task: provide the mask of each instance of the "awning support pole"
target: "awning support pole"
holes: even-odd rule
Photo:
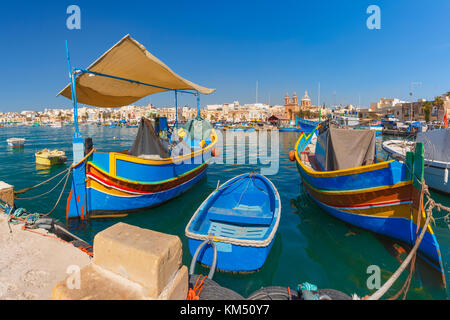
[[[82,135],[79,130],[78,121],[77,102],[76,85],[76,81],[75,74],[71,67],[69,49],[67,39],[66,41],[66,51],[69,71],[69,75],[71,83],[71,89],[73,105],[74,128],[73,141],[73,163],[78,163],[83,159],[84,155],[84,145]]]
[[[177,127],[178,119],[178,110],[177,95],[177,90],[173,90],[175,91],[175,107],[176,111],[175,118],[176,116],[175,123],[175,128]]]
[[[69,76],[71,84],[71,91],[73,104],[74,122],[74,127],[75,131],[74,134],[74,138],[79,132],[78,120],[77,105],[77,99],[75,81],[74,73],[71,67],[69,49],[67,39],[66,42],[66,52],[69,71]]]
[[[197,116],[201,116],[200,111],[200,94],[197,90],[197,95],[196,93],[197,99]]]

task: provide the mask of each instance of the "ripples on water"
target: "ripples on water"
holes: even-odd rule
[[[267,261],[260,271],[250,274],[233,274],[216,272],[214,279],[220,284],[237,291],[245,297],[259,288],[272,285],[289,286],[295,290],[298,284],[307,281],[315,284],[320,288],[333,288],[350,294],[355,293],[361,296],[371,293],[366,287],[367,266],[378,265],[382,270],[382,283],[400,266],[392,250],[394,242],[344,223],[328,215],[315,205],[304,193],[295,164],[288,159],[288,152],[293,148],[299,133],[279,133],[279,173],[269,177],[278,189],[282,202],[282,214],[277,236]],[[55,128],[39,127],[1,127],[0,132],[0,179],[14,185],[16,190],[34,185],[67,168],[72,161],[72,127]],[[184,233],[185,226],[196,209],[215,188],[219,180],[222,183],[236,175],[254,170],[259,173],[260,165],[250,164],[247,158],[245,164],[213,164],[209,167],[207,177],[182,196],[159,207],[122,218],[89,221],[83,224],[71,223],[71,231],[91,242],[96,233],[120,221],[146,228],[177,235],[183,240],[183,263],[190,266],[191,258]],[[134,140],[137,128],[116,128],[89,126],[81,126],[83,137],[93,137],[94,147],[102,151],[128,150]],[[420,260],[418,276],[414,278],[408,295],[408,299],[447,299],[448,294],[440,285],[440,276]],[[67,164],[46,169],[36,167],[34,153],[44,148],[65,150],[68,159]],[[447,224],[442,220],[437,220],[433,227],[440,245],[449,287],[450,233]],[[22,206],[33,212],[47,212],[52,208],[59,194],[60,188],[44,199],[28,200],[17,200],[17,206]],[[68,187],[57,209],[51,216],[65,222],[65,200],[69,192]],[[27,139],[23,149],[14,149],[7,146],[6,138],[22,137]],[[399,290],[406,277],[405,273],[385,297],[391,296]],[[449,207],[450,198],[432,192],[434,199]],[[51,184],[25,194],[31,196],[50,190]],[[196,273],[207,274],[207,269],[197,265]],[[254,160],[255,154],[248,155],[248,145],[245,149],[246,156]],[[384,159],[384,153],[378,145],[378,156]],[[443,214],[436,213],[437,218]],[[245,143],[238,138],[240,144]],[[227,150],[232,146],[226,145]]]

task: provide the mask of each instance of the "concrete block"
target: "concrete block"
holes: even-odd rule
[[[182,266],[173,277],[173,278],[166,287],[157,299],[161,300],[186,300],[188,291],[189,282],[188,273],[188,269],[186,266]]]
[[[0,199],[5,202],[9,204],[10,206],[14,206],[14,186],[8,184],[2,181],[0,181]]]
[[[74,282],[72,280],[75,275],[74,274],[69,276],[63,281],[57,284],[52,291],[52,299],[55,300],[138,300],[147,299],[144,295],[142,286],[139,285],[112,273],[91,263],[79,272],[80,277],[79,288],[73,286]]]
[[[145,288],[144,295],[152,299],[157,299],[168,284],[174,275],[181,268],[182,250],[181,240],[176,236],[161,233],[146,229],[141,228],[123,223],[118,223],[113,226],[97,234],[94,239],[94,256],[93,263],[103,268],[141,285]]]

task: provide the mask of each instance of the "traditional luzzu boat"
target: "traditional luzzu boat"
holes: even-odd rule
[[[327,123],[321,123],[308,135],[302,133],[290,155],[290,159],[296,162],[305,190],[322,209],[333,216],[348,223],[376,233],[396,239],[408,245],[413,246],[417,237],[417,224],[424,225],[426,219],[423,204],[422,186],[424,167],[423,144],[417,143],[415,153],[408,153],[406,162],[402,163],[395,160],[376,162],[375,135],[374,130],[353,130],[333,128]],[[419,255],[440,271],[445,282],[445,277],[441,255],[438,243],[430,224],[418,249]],[[313,134],[317,131],[318,135]]]
[[[189,241],[189,249],[193,257],[193,264],[198,261],[203,264],[222,271],[243,272],[255,271],[261,268],[266,260],[274,241],[281,215],[281,201],[277,190],[271,181],[262,175],[252,173],[236,176],[220,186],[205,200],[195,213],[186,227],[185,233]]]
[[[74,163],[72,167],[72,188],[67,200],[66,217],[83,219],[125,215],[129,213],[157,206],[180,195],[205,176],[217,137],[216,133],[209,123],[198,116],[185,124],[182,136],[175,128],[173,136],[168,135],[167,122],[159,118],[153,123],[147,119],[141,119],[136,139],[130,150],[114,152],[100,152],[92,147],[92,142],[84,141],[78,128],[77,101],[97,107],[115,107],[128,105],[151,94],[167,91],[175,91],[175,103],[177,108],[177,93],[181,92],[196,95],[197,101],[198,115],[200,106],[200,94],[210,94],[215,90],[199,86],[179,76],[149,52],[138,42],[127,35],[86,69],[72,69],[67,45],[67,56],[71,82],[58,94],[73,100],[75,127],[73,141]]]
[[[315,128],[319,123],[320,122],[305,119],[298,117],[296,117],[296,125],[300,127],[302,132],[309,133],[315,129]]]

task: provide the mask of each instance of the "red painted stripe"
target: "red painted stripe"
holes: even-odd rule
[[[70,205],[71,197],[72,199],[73,190],[71,190],[69,195],[67,199],[66,210],[66,220],[68,220],[68,217]]]
[[[88,177],[92,177],[99,180],[105,184],[109,186],[114,187],[120,189],[124,191],[129,191],[138,193],[143,194],[151,194],[155,192],[147,192],[139,190],[137,190],[117,185],[102,178],[95,175],[91,172],[90,172],[86,174]]]

